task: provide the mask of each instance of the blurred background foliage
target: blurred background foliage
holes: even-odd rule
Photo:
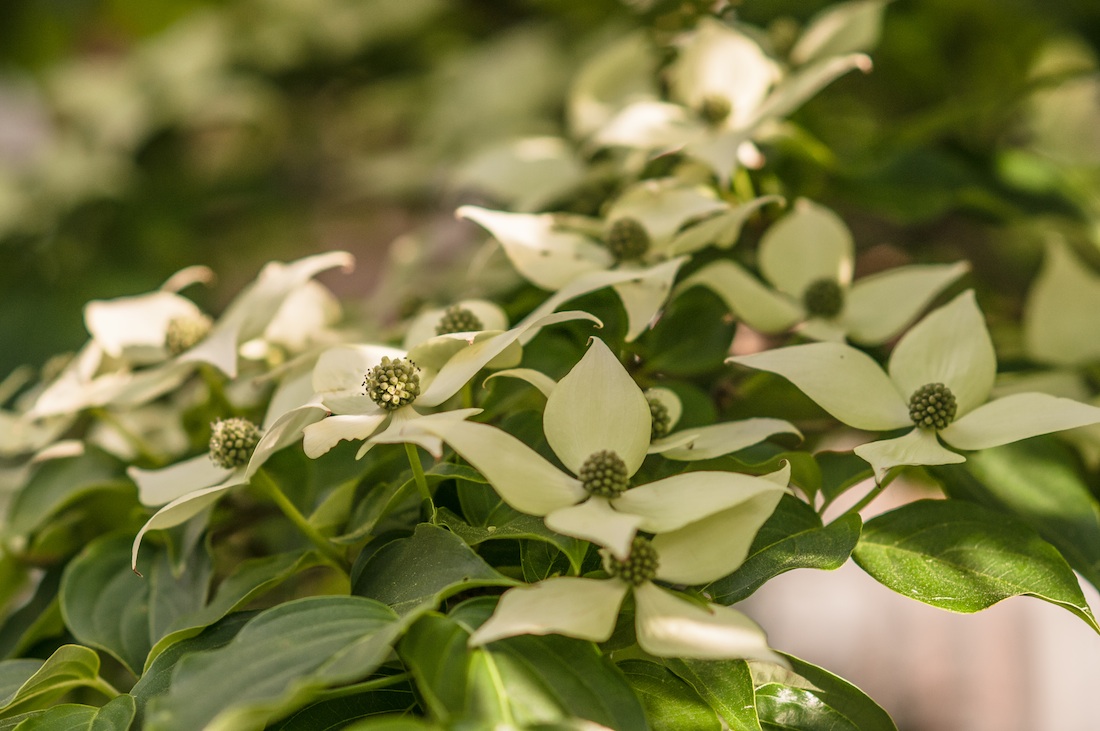
[[[683,0],[185,0],[159,4],[138,0],[7,0],[0,25],[0,324],[0,374],[80,345],[85,337],[80,311],[86,300],[148,291],[184,265],[207,263],[222,276],[216,288],[195,295],[212,310],[265,262],[338,247],[358,254],[358,276],[330,281],[344,297],[365,297],[380,282],[390,241],[415,229],[421,245],[445,250],[463,235],[450,213],[465,198],[455,174],[465,159],[494,142],[518,135],[560,134],[569,80],[585,58],[633,25],[675,31]],[[853,226],[864,270],[907,261],[969,259],[991,322],[1016,320],[1048,236],[1062,236],[1092,263],[1099,263],[1100,84],[1096,58],[1100,42],[1100,6],[1089,0],[898,0],[889,4],[872,74],[845,76],[791,117],[791,134],[772,147],[757,187],[779,185],[788,196],[808,196],[836,209]],[[737,17],[766,28],[776,51],[785,51],[800,24],[829,3],[803,0],[745,0],[731,4]],[[1011,354],[1014,335],[1007,328],[998,345]]]

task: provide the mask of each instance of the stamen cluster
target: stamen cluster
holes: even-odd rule
[[[436,335],[444,335],[452,333],[478,331],[484,329],[482,321],[471,311],[458,305],[452,305],[446,309],[435,329]]]
[[[659,557],[650,540],[642,536],[634,536],[628,558],[624,562],[605,554],[604,567],[611,576],[622,580],[632,585],[637,586],[654,578],[659,567]]]
[[[844,301],[844,295],[839,283],[831,279],[821,279],[811,283],[805,290],[803,294],[803,304],[806,310],[810,315],[825,318],[832,318],[839,314],[843,307]]]
[[[909,402],[909,416],[918,427],[927,428],[943,429],[954,420],[957,409],[956,399],[952,392],[942,383],[931,383],[923,386],[913,393]]]
[[[363,381],[366,393],[376,404],[387,410],[393,410],[412,403],[420,393],[420,369],[410,360],[406,358],[391,359],[384,356],[380,364],[371,369]]]
[[[651,244],[649,233],[640,221],[631,217],[624,217],[616,220],[612,225],[606,237],[605,246],[617,261],[639,259],[647,253]]]
[[[233,469],[247,464],[261,437],[261,431],[254,423],[247,419],[239,417],[234,417],[216,421],[211,424],[211,436],[209,444],[210,459],[217,465],[226,469]]]
[[[169,321],[166,329],[165,340],[165,346],[171,356],[176,356],[192,348],[206,336],[212,327],[212,319],[202,314],[177,317]]]
[[[708,95],[701,102],[698,111],[703,120],[710,125],[715,126],[722,124],[729,116],[732,111],[731,101],[726,97],[721,95]]]
[[[659,399],[653,398],[647,398],[651,417],[651,433],[650,437],[651,441],[659,439],[667,435],[671,429],[671,416],[667,407]]]
[[[610,450],[601,450],[588,457],[579,470],[578,476],[587,492],[592,495],[608,498],[614,498],[626,491],[629,487],[629,473],[623,460],[618,454]]]

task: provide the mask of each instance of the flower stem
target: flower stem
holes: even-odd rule
[[[886,474],[881,481],[877,484],[861,499],[842,513],[840,517],[858,513],[880,495],[891,482],[899,475],[901,470],[897,468],[891,468]]]
[[[320,552],[343,569],[347,569],[347,560],[343,553],[309,523],[293,503],[289,500],[269,474],[264,470],[260,468],[253,477],[253,483],[267,494],[285,515],[314,545]]]
[[[405,443],[405,449],[413,474],[418,490],[421,496],[422,504],[427,503],[430,516],[430,522],[434,524],[436,521],[436,511],[432,495],[429,488],[416,446],[410,443]]]

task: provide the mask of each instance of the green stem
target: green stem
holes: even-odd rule
[[[404,682],[412,677],[410,673],[406,672],[374,679],[343,687],[329,690],[313,695],[312,702],[326,701],[334,699],[352,696]]]
[[[308,522],[265,470],[259,469],[253,477],[253,483],[267,494],[285,515],[310,541],[323,554],[343,569],[347,569],[347,561],[343,553]]]
[[[860,500],[842,513],[839,518],[858,513],[882,493],[885,489],[901,472],[900,468],[891,468],[886,474],[880,482],[873,488]]]
[[[122,694],[117,690],[111,684],[101,677],[97,677],[90,683],[89,687],[110,699],[112,699]]]
[[[405,443],[405,449],[422,502],[428,502],[432,524],[436,523],[436,511],[432,495],[428,486],[424,471],[415,445],[409,443]]]

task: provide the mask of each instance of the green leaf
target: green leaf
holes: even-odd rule
[[[770,731],[897,731],[895,724],[884,710],[857,687],[823,669],[789,655],[784,655],[791,665],[791,671],[774,664],[750,663],[756,688],[756,704],[762,730]]]
[[[133,695],[119,695],[101,707],[73,704],[65,704],[52,707],[23,720],[14,727],[14,731],[127,731],[132,725],[136,713]]]
[[[270,731],[333,731],[346,728],[347,724],[369,717],[399,711],[409,711],[416,707],[416,698],[410,689],[385,688],[357,695],[335,698],[310,705],[292,714],[278,723],[268,727]]]
[[[1073,573],[1060,553],[1020,521],[968,502],[953,500],[926,500],[914,502],[868,521],[853,556],[857,563],[880,583],[906,596],[937,607],[964,613],[976,612],[1014,595],[1030,595],[1066,608],[1100,632]]]
[[[470,525],[452,512],[443,507],[439,511],[440,522],[470,545],[475,546],[487,540],[502,539],[530,539],[547,543],[565,555],[576,572],[580,572],[581,564],[589,546],[587,542],[559,534],[547,528],[541,518],[524,514],[514,510],[501,501],[499,506],[494,512],[492,518],[499,521],[483,526]]]
[[[58,593],[62,571],[54,569],[47,572],[41,579],[31,599],[8,617],[0,628],[0,657],[11,657],[20,655],[39,640],[60,635],[65,629],[59,606]]]
[[[652,662],[637,660],[627,660],[618,665],[643,705],[650,728],[654,731],[681,731],[688,728],[694,731],[719,730],[722,726],[717,715],[692,687],[664,667]]]
[[[124,476],[121,463],[115,458],[97,449],[89,448],[82,454],[74,457],[60,458],[43,462],[23,488],[15,496],[10,507],[6,535],[26,535],[36,530],[45,520],[89,493],[100,490],[134,490],[132,483]]]
[[[706,289],[697,287],[685,291],[668,304],[656,326],[641,339],[648,357],[644,359],[643,367],[647,373],[662,373],[680,376],[708,373],[722,368],[734,335],[735,325],[727,316],[728,311],[721,299]],[[707,327],[700,327],[698,323],[707,323]]]
[[[554,576],[565,575],[575,566],[567,555],[550,544],[540,540],[525,540],[520,543],[520,559],[524,580],[529,583],[534,583]],[[585,545],[585,554],[581,554],[580,558],[582,563],[588,549]]]
[[[859,539],[862,523],[858,514],[845,516],[824,527],[816,511],[793,495],[784,495],[775,511],[757,533],[745,562],[732,574],[709,585],[706,590],[717,603],[729,605],[745,599],[771,578],[793,569],[810,568],[825,570],[835,570],[847,561]]]
[[[45,662],[21,660],[11,660],[0,663],[0,715],[7,717],[46,706],[74,688],[85,686],[107,691],[107,689],[98,676],[100,661],[94,650],[78,645],[62,645]]]
[[[867,462],[852,452],[826,452],[818,452],[814,457],[820,467],[821,479],[821,491],[825,499],[823,508],[828,506],[838,497],[855,485],[873,476],[873,470]]]
[[[762,731],[756,710],[753,678],[748,663],[742,660],[726,660],[722,661],[687,659],[666,659],[664,663],[673,673],[690,685],[703,700],[726,721],[732,731]]]
[[[367,677],[385,660],[404,625],[390,609],[374,601],[358,597],[321,596],[287,602],[254,616],[228,644],[216,649],[185,656],[177,664],[166,694],[150,699],[145,713],[147,731],[194,731],[245,731],[264,728],[271,720],[310,704],[324,688],[344,684]]]
[[[949,496],[969,500],[1017,517],[1058,548],[1070,565],[1095,586],[1100,587],[1100,503],[1090,490],[1076,463],[1074,452],[1055,437],[1040,437],[970,454],[965,464],[955,468],[927,468],[942,482]]]
[[[353,593],[383,602],[402,615],[414,614],[435,607],[444,599],[466,589],[485,586],[512,586],[518,583],[496,571],[479,556],[458,536],[445,529],[427,524],[420,524],[411,537],[395,540],[383,546],[367,561],[353,587]]]

